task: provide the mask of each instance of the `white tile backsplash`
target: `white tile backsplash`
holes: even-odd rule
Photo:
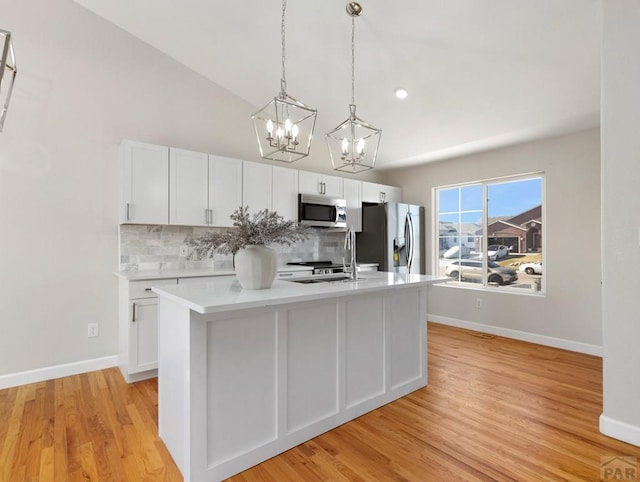
[[[230,269],[234,266],[232,256],[217,254],[211,259],[189,259],[179,256],[179,248],[189,237],[198,237],[212,231],[220,230],[223,228],[213,228],[178,226],[119,225],[120,248],[119,269],[128,271],[154,269],[188,269],[201,268]],[[279,265],[283,265],[292,260],[326,260],[340,263],[348,256],[343,248],[344,234],[321,229],[314,229],[312,235],[306,240],[290,246],[271,245],[277,252]]]

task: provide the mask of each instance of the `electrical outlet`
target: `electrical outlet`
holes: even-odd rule
[[[180,246],[179,255],[181,257],[187,257],[189,254],[189,249],[188,245],[184,244]]]
[[[476,299],[476,307],[478,308],[482,308],[483,302],[482,304],[482,299],[478,299],[480,298]]]
[[[90,337],[95,337],[99,336],[99,324],[97,323],[89,323],[88,325],[88,329],[87,336]]]

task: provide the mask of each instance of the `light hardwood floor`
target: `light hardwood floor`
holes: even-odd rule
[[[640,449],[604,436],[597,431],[602,402],[601,359],[498,337],[480,336],[472,332],[429,323],[429,386],[361,417],[229,479],[236,482],[255,481],[431,481],[548,480],[599,481],[601,457],[618,455],[640,457]],[[157,384],[155,379],[127,385],[115,368],[0,391],[0,481],[179,481],[183,479],[157,435]]]

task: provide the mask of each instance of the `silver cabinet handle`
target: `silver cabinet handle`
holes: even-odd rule
[[[213,220],[214,218],[214,213],[213,209],[210,209],[209,212],[209,224],[214,224]]]
[[[132,322],[135,322],[136,320],[136,304],[134,301],[133,305],[132,314]]]
[[[282,273],[278,274],[278,277],[288,277],[293,276],[293,273]]]
[[[130,203],[126,203],[126,209],[125,213],[126,221],[129,221],[130,219]]]

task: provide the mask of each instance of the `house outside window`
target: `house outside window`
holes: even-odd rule
[[[543,203],[544,175],[536,174],[435,188],[435,219],[437,224],[436,235],[439,239],[433,245],[439,247],[434,254],[437,275],[450,277],[455,286],[508,290],[513,292],[536,293],[542,292],[544,275],[543,264]]]

